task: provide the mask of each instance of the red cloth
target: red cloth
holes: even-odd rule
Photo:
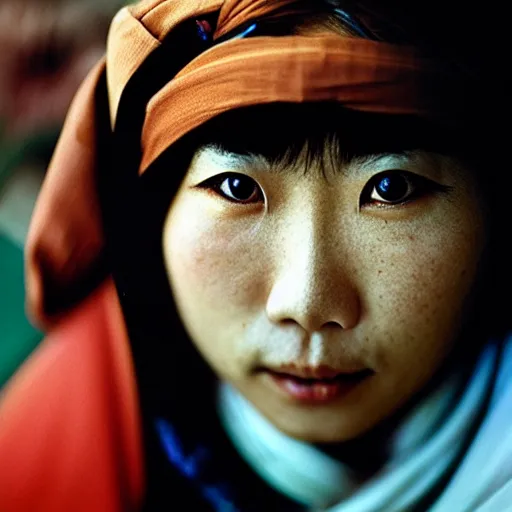
[[[131,355],[116,291],[111,280],[107,280],[99,289],[58,324],[4,389],[0,399],[0,511],[7,512],[117,512],[138,509],[144,492],[144,482],[138,401]]]

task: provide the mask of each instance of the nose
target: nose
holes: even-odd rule
[[[351,329],[357,325],[360,315],[360,301],[355,284],[351,282],[350,273],[338,251],[321,232],[316,236],[312,227],[305,228],[303,224],[302,236],[287,245],[292,246],[280,252],[280,263],[271,287],[266,306],[267,317],[274,323],[296,323],[308,333],[319,332],[324,329]]]

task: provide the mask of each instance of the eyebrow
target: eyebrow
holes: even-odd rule
[[[370,167],[375,166],[381,164],[384,160],[388,159],[392,160],[397,161],[401,163],[419,156],[423,153],[419,150],[410,150],[406,151],[385,152],[376,154],[372,154],[356,157],[347,163],[356,163],[363,167]]]
[[[362,155],[350,154],[341,156],[336,166],[341,174],[345,174],[352,171],[356,168],[362,170],[382,164],[387,159],[394,161],[390,168],[394,165],[401,163],[414,157],[419,157],[423,152],[419,150],[404,150],[402,151],[393,151]],[[216,145],[206,146],[202,149],[209,152],[218,165],[235,170],[257,168],[259,171],[264,170],[274,171],[275,167],[273,163],[263,155],[255,154],[241,154],[233,152]],[[278,172],[285,171],[286,165],[278,166]],[[335,162],[337,157],[333,157],[333,162]],[[289,171],[295,173],[295,169]]]

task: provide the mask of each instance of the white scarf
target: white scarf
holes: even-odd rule
[[[220,386],[219,399],[219,414],[226,432],[242,457],[270,486],[311,510],[326,510],[330,512],[395,512],[407,510],[427,494],[449,468],[459,452],[481,409],[487,392],[492,383],[492,377],[497,355],[496,345],[489,344],[482,354],[463,394],[454,408],[450,412],[457,389],[458,376],[452,376],[415,408],[403,422],[390,440],[390,458],[376,475],[356,489],[350,469],[338,460],[331,457],[312,445],[290,438],[279,431],[233,388],[225,383]],[[436,430],[443,417],[442,425]]]

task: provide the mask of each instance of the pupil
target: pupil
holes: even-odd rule
[[[229,185],[232,193],[235,198],[239,200],[248,200],[253,195],[254,191],[254,184],[250,180],[237,178],[229,178]]]
[[[404,198],[407,193],[408,189],[408,183],[406,179],[400,175],[394,176],[387,176],[381,179],[378,183],[377,187],[377,191],[382,198],[388,201],[397,201]]]

